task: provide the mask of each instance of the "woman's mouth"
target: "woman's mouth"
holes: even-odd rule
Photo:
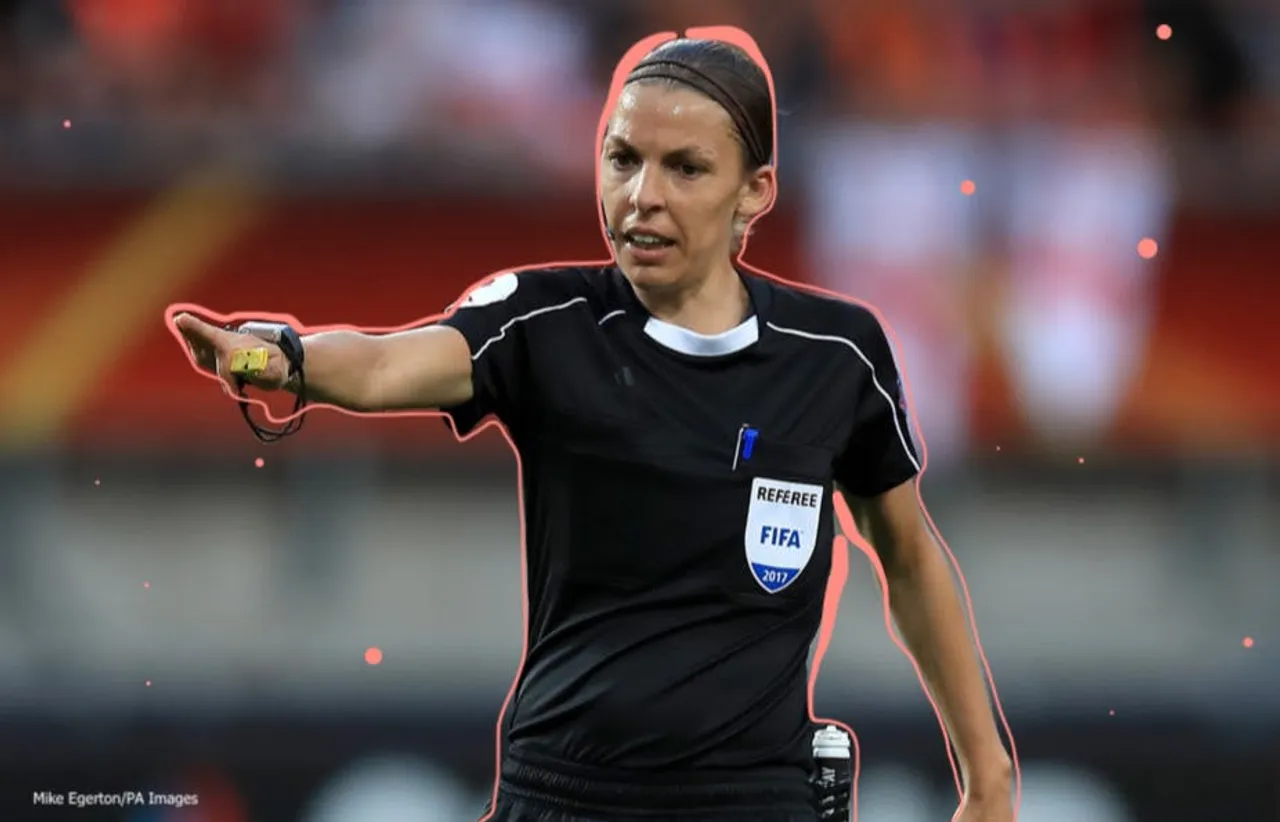
[[[674,240],[651,232],[641,231],[631,231],[623,234],[624,245],[627,250],[636,261],[643,264],[659,264],[668,256],[668,252],[675,246]]]

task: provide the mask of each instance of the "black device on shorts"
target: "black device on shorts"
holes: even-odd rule
[[[288,379],[296,382],[296,398],[293,411],[293,418],[282,427],[274,430],[260,425],[251,418],[249,411],[250,404],[244,392],[246,381],[241,375],[236,377],[237,390],[241,398],[239,402],[242,414],[255,436],[261,441],[268,444],[274,443],[300,430],[305,416],[299,413],[306,405],[306,388],[304,366],[304,346],[300,335],[293,327],[283,323],[249,322],[232,329],[239,333],[250,334],[278,346],[289,363]]]
[[[821,820],[850,820],[852,809],[853,770],[851,740],[847,732],[835,725],[828,725],[815,731],[813,743],[815,767],[813,780],[816,807]]]

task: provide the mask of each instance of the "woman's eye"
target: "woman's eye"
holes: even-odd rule
[[[621,169],[628,167],[632,162],[632,158],[624,154],[614,153],[609,156],[610,163],[614,168]]]
[[[704,170],[699,166],[685,163],[680,166],[680,171],[684,176],[691,177],[699,175]]]

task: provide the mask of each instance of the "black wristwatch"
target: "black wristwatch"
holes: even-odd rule
[[[256,437],[263,442],[272,443],[299,430],[305,415],[300,413],[306,404],[305,375],[304,367],[305,349],[301,336],[297,330],[285,323],[262,322],[246,322],[233,329],[240,333],[250,334],[278,346],[289,364],[287,387],[295,393],[296,398],[293,414],[297,415],[282,428],[274,431],[260,426],[250,418],[247,398],[240,403],[242,413]],[[239,393],[244,396],[242,381]]]
[[[288,376],[291,380],[302,373],[304,364],[305,348],[300,334],[292,326],[282,323],[255,322],[244,323],[234,329],[240,333],[251,334],[279,346],[290,366]]]

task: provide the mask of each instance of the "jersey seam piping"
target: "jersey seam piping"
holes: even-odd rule
[[[892,398],[879,381],[874,364],[853,341],[840,336],[819,334],[779,326],[771,322],[766,322],[768,326],[778,332],[812,340],[839,343],[851,349],[868,368],[874,387],[889,405],[897,434],[907,457],[917,472],[921,471],[921,467],[908,443],[899,419],[898,409]]]
[[[497,334],[487,338],[471,358],[473,362],[477,361],[491,345],[502,340],[510,329],[517,324],[528,320],[541,314],[548,313],[567,308],[575,304],[587,302],[587,297],[578,296],[563,303],[550,306],[545,306],[512,318],[502,325]]]

